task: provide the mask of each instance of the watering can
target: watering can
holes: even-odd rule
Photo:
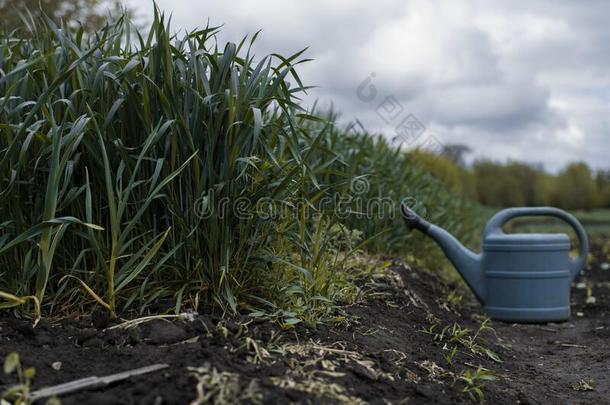
[[[505,209],[494,215],[486,225],[483,236],[482,252],[477,254],[464,247],[458,240],[445,230],[424,220],[404,204],[401,204],[401,211],[407,226],[412,229],[417,229],[435,240],[482,304],[484,312],[493,319],[514,322],[547,322],[567,320],[570,316],[570,289],[572,281],[584,266],[588,256],[588,237],[583,227],[575,217],[559,209],[550,207],[529,207]],[[579,258],[570,258],[570,238],[565,234],[508,234],[503,232],[502,225],[514,218],[524,216],[551,216],[564,220],[574,229],[579,239]]]

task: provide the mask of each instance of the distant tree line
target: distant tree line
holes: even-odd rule
[[[570,210],[589,210],[597,208],[610,208],[610,170],[593,171],[585,162],[570,163],[556,174],[549,173],[542,166],[513,161],[504,163],[488,160],[479,160],[468,166],[464,162],[464,154],[470,151],[462,145],[447,145],[439,155],[419,150],[408,152],[414,164],[428,171],[431,175],[440,179],[452,190],[464,197],[492,207],[529,206],[551,205]]]
[[[63,22],[71,26],[81,25],[87,30],[95,30],[101,28],[106,22],[107,17],[112,14],[116,14],[125,6],[118,0],[0,0],[0,28],[7,33],[16,30],[28,30],[27,24],[31,24],[44,13],[48,17],[58,25]]]

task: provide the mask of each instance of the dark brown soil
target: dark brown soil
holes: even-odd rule
[[[489,324],[494,330],[478,331],[483,321],[478,304],[460,287],[446,285],[430,273],[410,269],[397,261],[380,271],[363,286],[363,302],[344,308],[347,318],[338,324],[282,330],[272,322],[243,317],[227,321],[213,315],[199,315],[192,321],[171,322],[155,320],[134,328],[107,330],[107,320],[97,315],[79,320],[66,320],[53,324],[43,320],[34,330],[29,321],[16,319],[6,314],[0,318],[0,358],[11,352],[19,352],[24,366],[37,368],[32,390],[93,375],[102,376],[157,363],[168,363],[169,369],[130,379],[101,389],[85,391],[60,398],[63,404],[185,404],[198,399],[218,403],[442,403],[466,403],[471,400],[465,388],[477,397],[474,388],[480,387],[487,403],[577,404],[610,403],[610,270],[601,267],[608,259],[599,242],[595,247],[596,260],[577,282],[591,287],[588,295],[595,296],[595,303],[585,304],[588,289],[576,284],[573,290],[573,318],[567,323],[539,325],[512,325],[496,322]],[[469,385],[459,377],[480,367],[490,370],[496,379]],[[15,376],[0,375],[0,388],[16,384]]]

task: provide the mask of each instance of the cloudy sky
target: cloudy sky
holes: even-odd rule
[[[301,66],[300,73],[305,82],[319,87],[309,93],[307,103],[317,98],[322,105],[333,104],[346,122],[357,119],[369,130],[378,131],[405,144],[424,146],[437,143],[470,145],[474,156],[499,160],[514,159],[543,164],[550,170],[557,170],[570,161],[582,160],[597,168],[610,168],[610,23],[610,1],[577,2],[569,1],[503,1],[359,0],[309,1],[269,0],[210,1],[157,0],[159,7],[172,14],[173,28],[190,29],[207,24],[224,24],[221,40],[237,41],[245,35],[262,30],[255,50],[258,55],[277,52],[289,55],[309,46],[306,56],[316,60]],[[142,18],[150,16],[152,9],[143,1],[132,1]]]

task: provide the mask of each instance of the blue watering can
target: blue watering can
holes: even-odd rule
[[[401,204],[401,211],[407,226],[412,229],[417,229],[435,240],[482,304],[484,312],[493,319],[514,322],[546,322],[567,320],[570,316],[570,292],[571,282],[584,266],[588,256],[588,237],[583,227],[575,217],[559,209],[550,207],[511,208],[500,211],[491,218],[484,230],[482,251],[479,255],[462,246],[458,240],[445,230],[424,220],[404,204]],[[501,226],[511,219],[522,216],[550,216],[562,219],[573,228],[578,236],[580,248],[579,257],[575,259],[570,257],[570,238],[565,234],[505,234]]]

